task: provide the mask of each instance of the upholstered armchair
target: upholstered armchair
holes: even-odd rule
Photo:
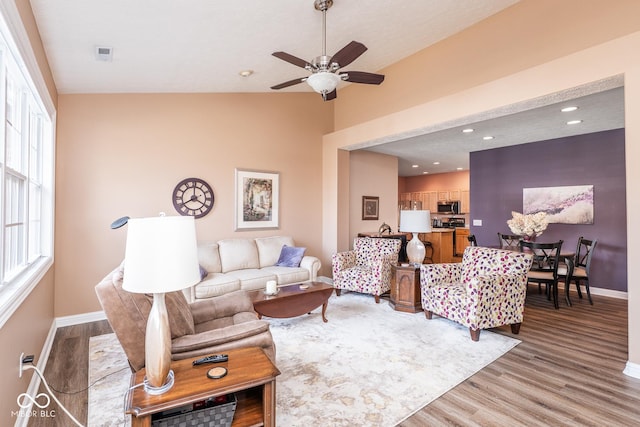
[[[391,263],[397,263],[401,244],[400,239],[375,238],[363,237],[354,239],[354,249],[350,251],[340,252],[333,255],[332,259],[333,285],[336,290],[336,295],[340,295],[341,289],[374,295],[377,304],[380,300],[380,295],[391,289]]]
[[[427,319],[431,319],[433,313],[468,327],[473,341],[479,341],[480,330],[510,324],[512,333],[518,334],[523,317],[524,305],[527,288],[527,273],[531,266],[532,258],[530,254],[491,248],[470,246],[465,249],[461,263],[437,264],[422,264],[420,273],[421,301]]]
[[[258,319],[251,300],[246,291],[237,291],[189,304],[181,291],[168,293],[165,296],[170,325],[172,342],[172,360],[186,359],[242,347],[262,347],[269,358],[275,362],[275,346],[269,328],[269,323]],[[123,348],[133,372],[141,369],[145,363],[145,336],[147,319],[154,299],[151,295],[131,293],[122,289],[123,268],[119,267],[103,279],[95,288],[96,293],[110,324]]]

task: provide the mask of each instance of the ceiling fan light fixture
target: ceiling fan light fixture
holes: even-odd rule
[[[327,94],[335,90],[338,84],[341,80],[340,76],[334,73],[326,72],[319,72],[311,75],[307,78],[306,82],[318,93],[323,94]]]

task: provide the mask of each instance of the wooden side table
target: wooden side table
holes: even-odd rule
[[[390,296],[390,304],[394,309],[398,311],[414,313],[422,311],[421,301],[420,280],[420,268],[411,265],[406,266],[391,264],[392,274]]]
[[[276,395],[276,377],[280,372],[260,347],[252,347],[219,352],[229,355],[229,360],[223,363],[207,364],[196,366],[191,365],[194,358],[172,362],[171,367],[175,375],[174,386],[163,395],[150,395],[145,392],[143,387],[138,387],[128,394],[124,413],[132,414],[132,427],[143,426],[150,427],[152,414],[188,405],[213,397],[236,393],[237,404],[232,427],[258,426],[275,427]],[[210,368],[223,365],[228,371],[227,375],[218,379],[209,379],[206,374]],[[131,386],[142,383],[145,375],[145,369],[132,374]]]

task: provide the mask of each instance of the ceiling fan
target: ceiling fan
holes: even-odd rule
[[[295,65],[304,68],[312,73],[310,76],[295,79],[270,87],[276,90],[295,85],[306,81],[316,92],[320,93],[325,101],[336,99],[336,88],[338,83],[343,80],[355,83],[373,84],[380,85],[384,79],[384,75],[358,71],[337,71],[351,63],[366,51],[367,47],[356,41],[352,41],[332,56],[326,56],[326,12],[333,4],[333,0],[314,0],[314,7],[323,13],[323,29],[322,54],[309,62],[284,52],[275,52],[271,55]]]

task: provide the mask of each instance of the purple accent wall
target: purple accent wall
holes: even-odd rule
[[[564,240],[563,249],[575,250],[579,235],[589,239],[598,239],[591,266],[591,286],[627,292],[627,263],[624,129],[607,131],[470,153],[470,232],[476,235],[479,245],[498,245],[497,232],[511,233],[506,223],[511,217],[511,211],[522,212],[522,188],[582,185],[594,185],[594,223],[590,225],[551,224],[536,241],[551,241]],[[483,226],[473,226],[473,219],[482,219]]]

